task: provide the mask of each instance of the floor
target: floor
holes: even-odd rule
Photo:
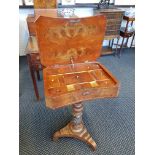
[[[42,80],[38,82],[38,86],[41,97],[41,100],[37,103],[34,93],[32,82],[29,71],[27,63],[26,57],[20,57],[20,66],[19,70],[20,75],[19,79],[20,89],[19,97],[20,103],[19,102],[20,113],[19,111],[20,119],[20,155],[134,155],[134,144],[135,142],[134,137],[135,133],[134,130],[135,120],[134,122],[135,110],[134,108],[135,104],[135,55],[134,48],[130,49],[123,49],[121,58],[118,58],[111,55],[102,57],[97,60],[105,65],[113,74],[120,81],[121,85],[120,92],[118,98],[104,99],[100,99],[91,101],[87,101],[84,105],[85,107],[83,117],[84,122],[88,130],[97,144],[97,149],[94,153],[85,143],[74,139],[68,138],[63,138],[56,142],[52,141],[52,134],[56,131],[65,126],[71,119],[71,108],[67,107],[62,109],[54,110],[49,109],[45,107],[44,95],[43,90],[43,84]]]

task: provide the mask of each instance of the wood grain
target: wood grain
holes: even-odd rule
[[[64,18],[53,18],[40,16],[35,22],[36,26],[37,37],[39,49],[40,51],[41,62],[44,66],[48,66],[56,64],[67,64],[71,63],[71,59],[76,63],[80,62],[91,61],[95,60],[100,56],[100,52],[102,47],[102,42],[103,42],[106,25],[106,21],[104,16],[102,15],[97,15],[99,16],[95,16],[84,18],[74,18],[70,19]]]
[[[41,8],[42,9],[55,8],[57,7],[57,0],[34,0],[34,8],[36,9]]]

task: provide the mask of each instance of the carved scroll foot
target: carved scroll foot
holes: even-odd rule
[[[93,150],[94,152],[96,149],[96,144],[92,137],[91,136],[88,132],[86,128],[83,124],[83,123],[79,125],[81,126],[80,129],[76,130],[78,131],[74,130],[74,128],[72,122],[69,123],[69,124],[55,133],[53,136],[53,140],[55,141],[62,137],[69,137],[78,139],[88,144]]]

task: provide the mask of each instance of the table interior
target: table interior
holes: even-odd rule
[[[57,66],[49,68],[46,73],[48,86],[48,91],[51,95],[56,96],[63,94],[68,93],[75,91],[77,91],[83,89],[98,87],[102,87],[107,88],[114,86],[116,83],[107,72],[103,70],[103,69],[99,64],[95,63],[84,63],[82,64],[72,64],[61,66]]]

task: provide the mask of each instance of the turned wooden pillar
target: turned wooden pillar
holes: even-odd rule
[[[83,129],[83,125],[84,127],[82,119],[83,109],[83,104],[81,103],[76,103],[78,104],[74,104],[72,107],[72,112],[73,118],[71,122],[71,125],[72,131],[77,132],[81,132]]]

